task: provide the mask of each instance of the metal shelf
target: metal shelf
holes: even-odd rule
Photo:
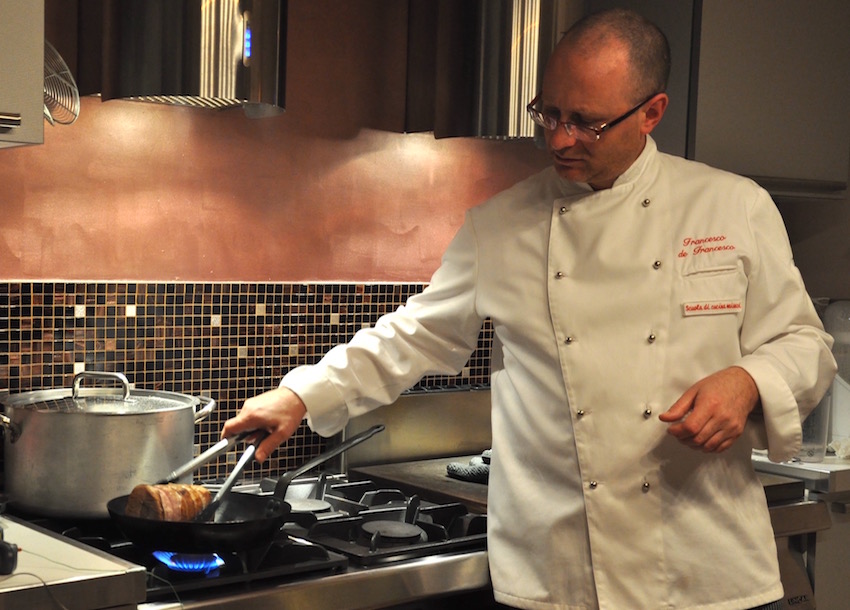
[[[756,471],[791,477],[803,480],[808,490],[825,494],[837,494],[850,492],[850,460],[829,456],[825,457],[822,462],[812,462],[792,461],[780,463],[771,462],[763,452],[754,451],[752,460]]]

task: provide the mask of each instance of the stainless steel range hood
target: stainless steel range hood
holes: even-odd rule
[[[476,61],[474,87],[476,91],[472,122],[474,136],[502,138],[533,137],[536,129],[527,116],[526,105],[539,91],[545,64],[558,39],[577,16],[581,7],[575,7],[576,3],[563,0],[479,0],[478,31],[476,37],[480,46],[475,56]]]
[[[103,45],[101,95],[104,100],[119,98],[162,103],[213,108],[244,107],[248,116],[268,116],[283,112],[285,98],[286,0],[105,0],[103,7]]]
[[[436,138],[466,136],[509,139],[535,136],[535,128],[526,111],[526,105],[538,92],[545,63],[560,36],[584,11],[584,0],[409,0],[410,13],[409,17],[408,82],[406,131],[433,131]]]

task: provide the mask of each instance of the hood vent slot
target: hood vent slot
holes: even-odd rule
[[[286,0],[105,0],[103,7],[103,46],[101,95],[104,100],[121,98],[161,103],[211,108],[244,107],[248,116],[269,116],[283,111],[285,96]]]

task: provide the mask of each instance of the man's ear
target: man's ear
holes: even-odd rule
[[[669,99],[666,93],[658,93],[648,104],[643,114],[643,120],[641,124],[641,133],[645,135],[651,133],[663,116],[669,101]]]

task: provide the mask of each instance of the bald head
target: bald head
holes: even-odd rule
[[[636,102],[653,94],[665,91],[670,70],[670,54],[669,45],[665,36],[658,27],[637,13],[626,9],[613,9],[586,16],[571,27],[555,49],[552,61],[566,53],[577,54],[587,58],[607,56],[609,61],[613,57],[623,57],[627,63],[628,79],[631,96]]]

